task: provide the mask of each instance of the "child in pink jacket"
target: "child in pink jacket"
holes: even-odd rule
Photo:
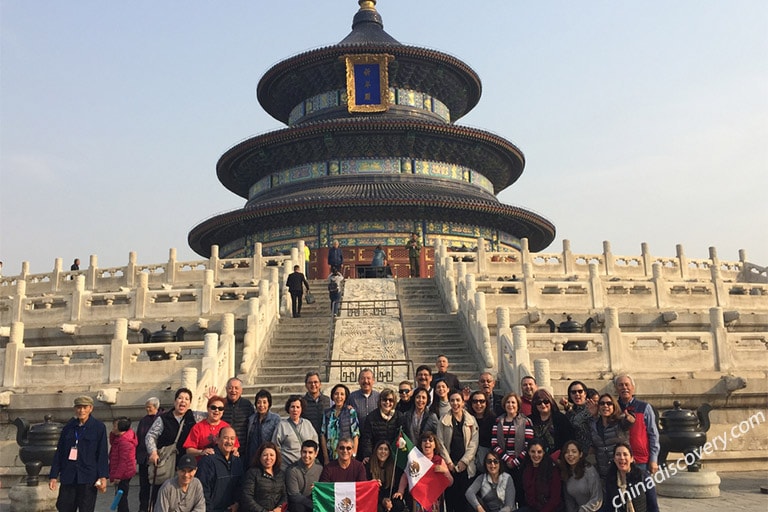
[[[122,489],[123,494],[118,506],[118,512],[129,512],[128,499],[127,497],[131,478],[136,474],[136,458],[135,453],[138,442],[135,434],[131,428],[131,421],[126,417],[121,417],[113,420],[113,429],[109,435],[110,448],[109,457],[109,474],[110,482],[116,485],[115,493]]]

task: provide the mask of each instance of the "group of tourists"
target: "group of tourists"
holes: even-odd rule
[[[236,378],[228,380],[224,397],[209,389],[205,411],[191,411],[192,391],[183,387],[176,391],[173,407],[164,412],[157,397],[146,400],[146,413],[133,433],[129,418],[116,418],[107,444],[106,427],[91,416],[93,400],[86,396],[75,399],[75,417],[64,427],[51,470],[50,489],[60,487],[58,510],[92,512],[97,491],[106,492],[108,479],[122,492],[117,512],[127,512],[128,484],[139,468],[139,512],[236,511],[313,511],[312,488],[316,482],[356,482],[373,480],[379,482],[378,511],[515,511],[537,512],[658,511],[655,490],[646,480],[657,468],[659,444],[652,407],[634,397],[634,381],[626,374],[614,380],[617,395],[592,393],[581,381],[573,381],[560,404],[529,375],[521,381],[521,394],[496,392],[494,376],[484,371],[473,390],[448,371],[448,358],[440,355],[434,368],[424,364],[416,369],[415,382],[401,381],[397,388],[375,389],[374,371],[364,368],[358,375],[358,389],[352,391],[344,384],[336,384],[326,396],[317,372],[306,373],[306,394],[289,396],[284,406],[285,418],[272,411],[272,394],[264,388],[255,393],[255,404],[242,395],[242,382]],[[410,495],[408,478],[396,461],[399,443],[407,438],[431,461],[444,491],[433,503],[421,503]],[[160,467],[170,450],[176,472],[162,478]]]

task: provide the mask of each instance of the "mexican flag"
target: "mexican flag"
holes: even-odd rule
[[[341,482],[337,483],[315,482],[312,493],[313,512],[368,512],[377,510],[379,489],[377,481],[368,481],[364,482]]]
[[[434,471],[434,464],[419,449],[414,446],[410,440],[401,430],[398,438],[393,445],[392,451],[395,455],[395,461],[398,466],[403,469],[408,481],[408,485],[411,496],[425,509],[429,509],[438,499],[449,485],[446,477]]]

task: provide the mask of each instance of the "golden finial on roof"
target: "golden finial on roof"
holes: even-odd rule
[[[376,10],[375,5],[376,7],[376,0],[358,0],[358,3],[360,7],[360,10],[370,10],[374,11]]]

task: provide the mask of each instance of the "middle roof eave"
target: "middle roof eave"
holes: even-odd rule
[[[250,138],[236,145],[223,154],[217,165],[217,176],[224,187],[247,199],[250,186],[265,177],[279,170],[310,163],[353,158],[410,158],[462,165],[478,172],[490,180],[496,194],[514,183],[523,172],[525,161],[523,153],[511,142],[490,132],[454,125],[416,120],[396,120],[372,117],[359,117],[304,124]]]

